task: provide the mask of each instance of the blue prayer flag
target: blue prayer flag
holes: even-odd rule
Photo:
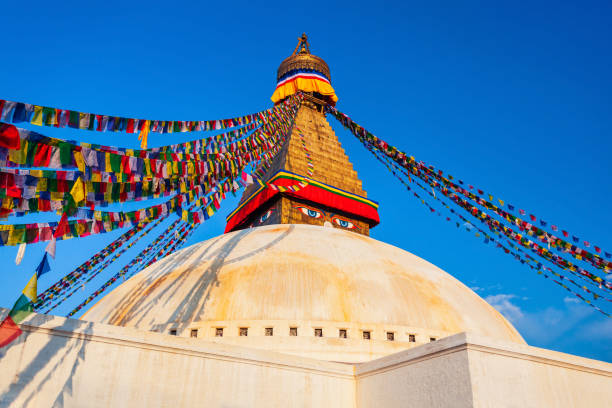
[[[36,270],[37,275],[37,279],[38,278],[51,270],[47,257],[47,253],[45,252],[44,256]]]

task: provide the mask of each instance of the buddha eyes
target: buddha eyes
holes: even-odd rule
[[[296,206],[296,208],[300,210],[303,214],[313,218],[320,218],[324,215],[321,212],[307,207],[301,206]]]
[[[264,222],[269,218],[273,211],[271,208],[270,210],[269,210],[261,216],[259,221],[260,223]]]
[[[323,211],[304,206],[293,206],[307,216],[318,219],[319,218],[326,218],[329,220],[330,216],[332,222],[339,227],[352,230],[357,228],[354,223],[343,218],[337,216],[333,214],[327,214]]]
[[[347,220],[334,216],[332,219],[335,224],[343,228],[351,229],[355,229],[356,228],[354,224],[351,222]]]

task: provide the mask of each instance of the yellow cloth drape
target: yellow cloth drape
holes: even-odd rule
[[[309,92],[316,92],[322,95],[330,97],[333,101],[335,103],[338,99],[332,86],[327,82],[313,78],[299,78],[299,77],[276,88],[276,89],[271,98],[271,100],[275,103],[283,99],[300,91]]]

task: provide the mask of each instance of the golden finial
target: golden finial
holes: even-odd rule
[[[330,80],[331,80],[329,68],[325,62],[320,58],[310,53],[309,44],[307,35],[304,32],[298,39],[298,43],[291,56],[290,56],[283,61],[280,66],[277,73],[277,81],[286,73],[292,70],[299,69],[313,69],[320,72]]]
[[[304,32],[301,37],[298,38],[298,43],[292,55],[293,56],[297,54],[295,53],[306,54],[310,54],[309,48],[309,44],[307,40],[307,36]]]

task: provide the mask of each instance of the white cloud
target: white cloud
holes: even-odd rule
[[[511,322],[530,345],[547,348],[607,361],[612,361],[612,319],[604,317],[575,297],[567,296],[563,299],[563,307],[548,307],[534,311],[526,311],[517,304],[523,297],[513,294],[503,294],[486,295],[485,300],[500,312]],[[584,343],[589,344],[588,348],[584,348]]]
[[[512,299],[516,298],[516,295],[510,294],[498,294],[496,295],[490,295],[484,298],[487,302],[501,313],[509,320],[513,323],[517,323],[524,317],[524,313],[522,312],[521,308],[512,302]]]

